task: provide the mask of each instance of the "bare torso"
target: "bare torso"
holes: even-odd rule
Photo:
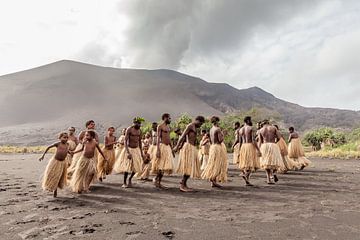
[[[126,142],[128,147],[133,148],[138,148],[141,138],[141,133],[140,129],[136,129],[133,127],[129,127],[127,131],[128,137],[127,142]]]
[[[239,133],[243,143],[253,143],[253,130],[251,126],[246,125],[240,129]]]
[[[151,132],[152,139],[151,144],[153,145],[157,145],[157,132],[153,130]]]
[[[213,126],[210,130],[210,137],[212,144],[221,144],[223,141],[223,135],[220,128],[215,126]]]
[[[64,144],[60,142],[56,144],[56,147],[57,149],[55,153],[55,159],[59,160],[60,161],[64,161],[66,158],[68,153],[69,147],[69,145],[68,144]]]
[[[265,125],[260,131],[260,135],[264,143],[274,143],[276,142],[276,138],[279,138],[280,135],[278,131],[274,126],[270,125]]]
[[[85,141],[84,144],[83,155],[87,158],[93,158],[95,154],[95,151],[97,143],[94,139],[90,141]]]
[[[116,137],[114,136],[105,136],[104,141],[106,148],[106,149],[111,150],[114,148],[114,144],[108,144],[110,143],[114,143],[116,141]]]
[[[290,133],[289,137],[289,141],[291,141],[291,139],[295,139],[299,138],[299,136],[297,132],[292,132],[294,133]]]
[[[196,132],[196,128],[194,123],[192,123],[188,125],[187,128],[188,131],[187,132],[186,141],[190,144],[194,146],[195,146],[196,142],[197,133]]]
[[[159,125],[158,130],[159,135],[159,139],[160,143],[167,145],[169,145],[171,144],[170,133],[170,128],[167,124],[163,123],[164,124]]]

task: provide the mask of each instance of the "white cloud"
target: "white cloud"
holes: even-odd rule
[[[214,82],[226,82],[238,88],[258,86],[284,99],[308,106],[318,106],[360,109],[360,98],[357,92],[360,87],[358,63],[360,59],[360,2],[355,0],[303,1],[274,0],[266,2],[260,0],[244,1],[215,1],[211,0],[197,1],[173,1],[159,0],[155,1],[113,0],[102,1],[98,0],[59,0],[55,1],[41,0],[9,0],[0,2],[0,75],[25,69],[63,59],[71,59],[106,66],[144,68],[170,68],[201,77],[206,80]]]

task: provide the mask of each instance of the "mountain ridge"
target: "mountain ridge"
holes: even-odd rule
[[[214,115],[234,114],[247,111],[253,108],[265,109],[270,112],[278,113],[282,119],[284,127],[294,125],[301,130],[308,129],[319,126],[325,126],[345,128],[351,128],[359,124],[360,113],[355,111],[323,108],[308,108],[277,98],[272,94],[256,86],[245,89],[237,89],[226,83],[210,83],[202,79],[172,70],[164,69],[149,70],[145,69],[122,69],[100,66],[68,60],[62,60],[45,65],[11,74],[0,76],[0,140],[0,144],[35,144],[35,142],[30,140],[32,128],[38,129],[37,138],[42,139],[38,144],[48,139],[48,135],[53,138],[53,133],[72,125],[82,128],[83,122],[89,119],[93,119],[104,126],[108,125],[123,126],[129,124],[134,116],[140,115],[151,121],[157,121],[163,112],[169,112],[175,117],[185,112],[193,116],[200,114],[207,116]]]

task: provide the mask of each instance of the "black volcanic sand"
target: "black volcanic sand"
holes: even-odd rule
[[[170,189],[165,191],[154,189],[152,182],[137,182],[134,189],[121,189],[122,175],[111,175],[102,183],[93,184],[91,193],[82,195],[73,194],[66,190],[59,191],[58,198],[54,199],[51,193],[41,191],[40,179],[47,162],[38,163],[38,155],[0,155],[0,223],[1,239],[159,239],[310,239],[360,239],[360,175],[359,160],[327,160],[313,159],[314,165],[303,171],[280,175],[280,182],[273,186],[265,184],[265,172],[258,172],[253,175],[252,181],[256,187],[245,187],[239,172],[234,165],[230,166],[229,181],[222,190],[212,189],[206,181],[190,180],[188,184],[198,190],[192,193],[180,193],[177,187],[181,177],[164,177],[164,182]]]

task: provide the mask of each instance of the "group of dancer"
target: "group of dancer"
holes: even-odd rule
[[[212,128],[208,131],[203,129],[198,151],[198,131],[205,122],[205,117],[197,116],[191,123],[187,125],[182,134],[177,131],[179,137],[174,144],[170,137],[171,130],[170,126],[171,118],[169,113],[163,113],[161,124],[153,123],[151,131],[142,138],[141,125],[144,120],[138,117],[134,118],[131,126],[123,130],[118,140],[114,135],[115,127],[108,127],[102,148],[99,144],[99,137],[95,130],[95,122],[91,120],[86,122],[86,129],[76,137],[74,127],[70,127],[67,132],[59,133],[59,142],[49,145],[39,160],[43,160],[46,153],[52,148],[56,148],[55,153],[48,163],[42,181],[42,186],[44,190],[52,191],[56,198],[58,189],[68,185],[72,191],[77,193],[88,192],[91,184],[96,181],[103,181],[107,175],[114,173],[123,173],[123,188],[131,188],[134,175],[143,180],[149,180],[150,173],[154,175],[153,181],[156,188],[167,189],[162,183],[163,175],[169,175],[174,172],[182,176],[179,189],[183,192],[189,192],[193,191],[187,184],[189,178],[209,180],[212,187],[221,188],[220,182],[227,182],[228,160],[227,150],[224,141],[224,135],[222,130],[219,126],[220,118],[216,116],[211,117]],[[244,123],[241,127],[239,122],[235,123],[235,134],[233,163],[238,165],[242,173],[246,186],[252,186],[250,179],[251,173],[263,168],[266,172],[268,184],[273,184],[278,181],[277,173],[284,173],[290,170],[301,170],[311,163],[305,157],[299,136],[291,126],[290,133],[288,147],[277,126],[271,125],[267,119],[259,123],[255,135],[253,130],[251,117],[244,118]],[[175,153],[179,153],[177,167],[174,166]]]

